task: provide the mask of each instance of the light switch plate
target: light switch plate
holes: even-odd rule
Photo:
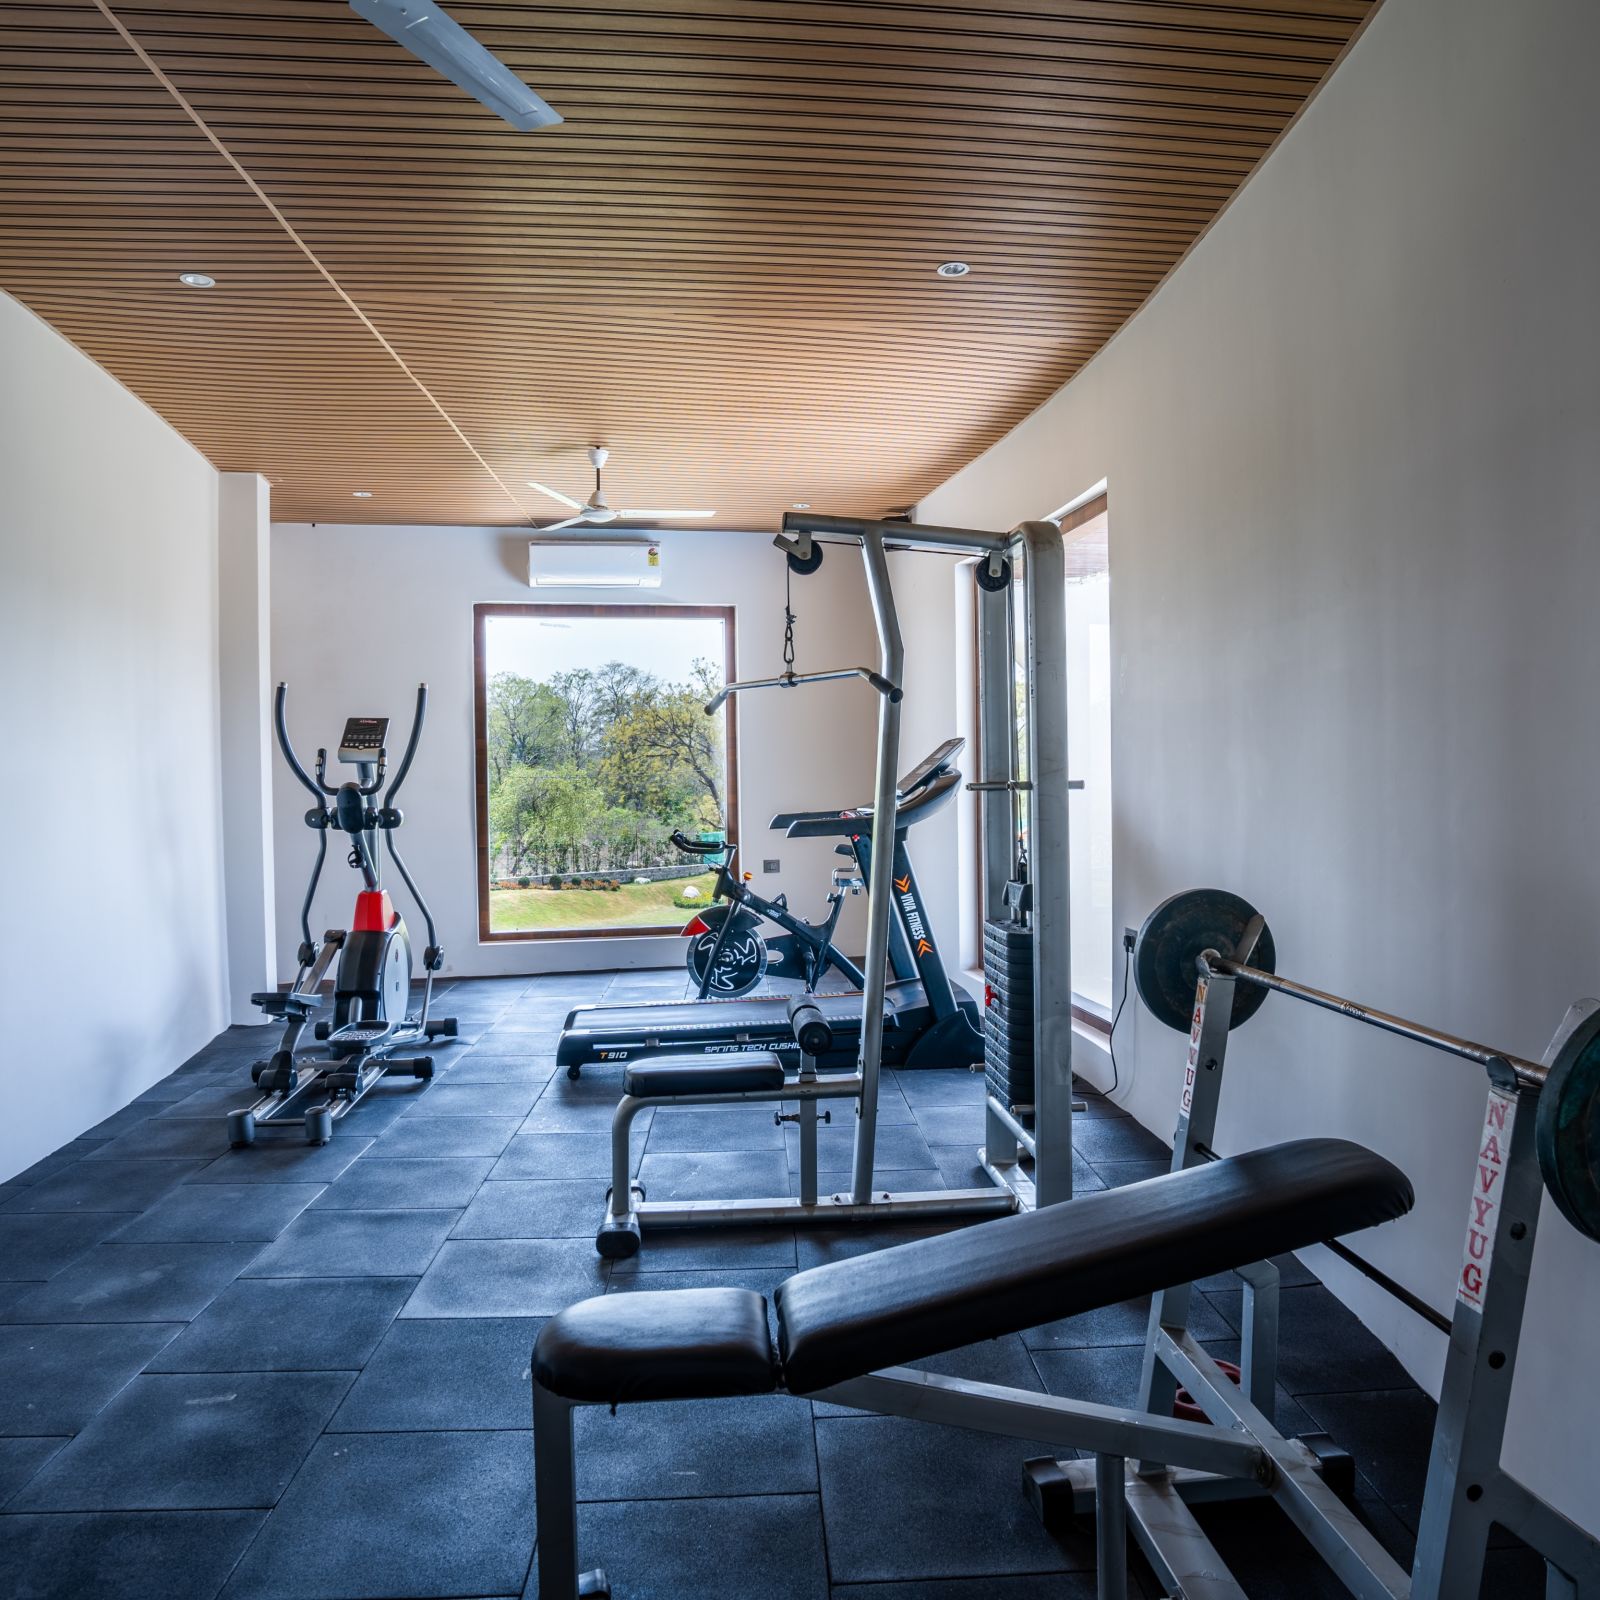
[[[780,870],[780,860],[776,859],[763,859],[763,874],[777,874]]]

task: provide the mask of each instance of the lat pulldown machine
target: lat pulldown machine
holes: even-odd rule
[[[1016,791],[1011,728],[1014,719],[1010,597],[1013,558],[1024,562],[1030,771],[1033,775],[1036,1089],[1032,1130],[990,1096],[983,1161],[993,1187],[895,1194],[873,1188],[877,1114],[884,1045],[894,853],[881,847],[870,854],[869,920],[855,1073],[840,1079],[814,1076],[816,1051],[805,1047],[791,1007],[782,1007],[782,1027],[804,1052],[799,1076],[789,1074],[785,1058],[753,1041],[720,1058],[664,1056],[628,1067],[613,1129],[614,1175],[596,1245],[606,1257],[630,1256],[649,1228],[758,1222],[837,1223],[896,1217],[995,1215],[1071,1197],[1071,1033],[1066,748],[1067,729],[1064,572],[1060,531],[1053,523],[1028,523],[1010,535],[789,514],[776,543],[798,575],[818,570],[824,540],[860,548],[879,641],[881,669],[855,668],[731,684],[722,695],[858,676],[880,695],[873,821],[879,839],[895,836],[904,650],[887,556],[891,548],[974,555],[980,617],[980,790],[987,798]],[[753,1102],[799,1103],[803,1140],[802,1195],[730,1200],[650,1201],[628,1172],[628,1126],[646,1104],[732,1105]],[[854,1098],[856,1111],[850,1189],[828,1195],[816,1193],[814,1124],[818,1098]],[[1011,807],[985,803],[984,824],[992,896],[1010,875]],[[813,1019],[838,1032],[839,1020],[824,1009]]]

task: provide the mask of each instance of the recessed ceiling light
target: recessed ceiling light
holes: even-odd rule
[[[806,502],[796,502],[792,504],[792,509],[801,510],[810,509],[810,503]]]
[[[951,279],[964,277],[970,273],[971,269],[968,263],[954,260],[940,263],[935,270],[938,276]]]
[[[353,497],[360,498],[373,498],[373,492],[369,491],[352,491]]]
[[[210,275],[199,272],[184,272],[179,274],[179,282],[185,286],[195,288],[209,288],[215,286],[216,280]]]

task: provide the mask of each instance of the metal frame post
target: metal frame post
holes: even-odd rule
[[[1031,869],[1034,939],[1035,1193],[1038,1207],[1072,1198],[1072,1001],[1066,606],[1064,544],[1059,526],[1049,522],[1028,522],[1018,529],[1025,562],[1026,659]]]
[[[853,1153],[852,1201],[865,1204],[872,1190],[887,973],[888,937],[891,906],[901,713],[899,699],[885,694],[880,697],[873,821],[874,848],[868,887],[868,931],[864,968],[866,978],[858,1059],[862,1085]],[[880,673],[891,683],[900,686],[904,669],[904,651],[882,532],[872,529],[862,534],[861,547],[867,584],[880,645]]]
[[[992,592],[975,585],[977,608],[978,778],[981,785],[1011,784],[1017,777],[1013,760],[1015,706],[1011,587]],[[983,901],[981,913],[983,923],[1005,917],[1004,889],[1011,872],[1017,801],[1014,790],[983,787],[978,791],[983,854]],[[1016,1169],[1021,1147],[1010,1118],[1004,1115],[991,1094],[986,1096],[984,1159],[997,1169]]]

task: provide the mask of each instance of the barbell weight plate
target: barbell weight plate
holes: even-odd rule
[[[1134,959],[1134,979],[1140,998],[1156,1019],[1179,1032],[1190,1032],[1199,975],[1196,962],[1207,948],[1231,957],[1248,923],[1258,914],[1241,896],[1223,890],[1197,889],[1178,893],[1157,906],[1147,917],[1137,936]],[[1229,1026],[1235,1028],[1255,1014],[1267,997],[1268,990],[1245,982],[1236,984]],[[1275,948],[1269,928],[1264,927],[1247,964],[1275,972]]]
[[[1544,1184],[1563,1215],[1584,1235],[1600,1242],[1600,1010],[1587,1016],[1567,1039],[1555,1061],[1539,1097],[1535,1123],[1537,1152]]]

